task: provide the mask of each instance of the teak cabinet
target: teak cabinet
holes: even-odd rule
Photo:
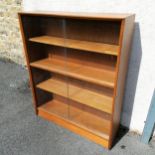
[[[130,50],[130,46],[134,27],[134,20],[135,16],[132,14],[100,14],[78,13],[56,12],[47,13],[35,12],[21,12],[19,15],[20,26],[24,45],[27,63],[34,102],[34,107],[37,115],[56,123],[72,131],[90,139],[103,146],[110,149],[119,126],[124,88]]]

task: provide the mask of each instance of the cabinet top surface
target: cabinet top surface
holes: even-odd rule
[[[56,11],[52,12],[45,12],[38,11],[34,12],[19,12],[20,15],[24,15],[39,16],[55,16],[59,17],[74,18],[79,18],[90,19],[88,18],[93,19],[109,19],[118,20],[122,20],[131,16],[134,16],[134,14],[130,14],[118,13],[96,13],[80,12],[63,12],[59,11],[61,12]]]

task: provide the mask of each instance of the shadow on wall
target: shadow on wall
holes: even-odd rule
[[[135,96],[137,84],[138,77],[139,73],[139,69],[140,67],[142,54],[141,39],[139,23],[136,22],[135,24],[135,28],[134,32],[132,45],[131,49],[131,53],[130,57],[129,62],[128,72],[126,81],[125,94],[123,102],[123,106],[121,120],[121,124],[126,127],[129,128],[130,126],[132,114],[133,107]]]

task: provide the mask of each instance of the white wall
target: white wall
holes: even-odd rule
[[[111,1],[105,0],[67,0],[63,1],[59,0],[23,0],[23,9],[26,11],[42,10],[49,11],[71,11],[76,12],[74,11],[87,12],[106,12],[135,13],[136,15],[135,33],[134,34],[132,49],[127,80],[124,102],[122,118],[121,123],[126,126],[130,127],[130,129],[135,131],[142,132],[144,126],[144,122],[146,118],[148,110],[155,85],[155,18],[154,20],[155,14],[155,1],[153,0],[109,0]]]

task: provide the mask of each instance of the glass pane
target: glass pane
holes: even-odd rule
[[[67,55],[65,45],[65,37],[66,33],[65,31],[66,27],[65,23],[65,19],[61,18],[55,18],[52,24],[51,22],[50,32],[50,36],[53,37],[51,41],[53,45],[52,48],[50,58],[52,64],[53,69],[53,73],[51,79],[51,84],[52,82],[51,89],[53,92],[53,107],[52,112],[57,115],[66,119],[68,119],[68,113],[69,108],[68,99],[68,83],[67,85],[68,77],[65,75],[68,73],[67,60]],[[51,27],[54,26],[52,31]]]
[[[57,115],[61,117],[68,118],[68,103],[67,99],[68,97],[68,93],[67,76],[65,76],[68,71],[66,57],[65,40],[64,38],[65,34],[65,21],[63,18],[59,18],[43,16],[39,17],[35,16],[26,16],[23,20],[25,26],[24,29],[26,37],[27,44],[30,63],[36,89],[36,94],[38,107],[51,113]]]
[[[68,85],[69,119],[78,126],[95,134],[103,137],[107,139],[109,138],[110,127],[110,123],[112,110],[112,99],[115,75],[116,57],[112,55],[115,54],[115,49],[117,49],[118,40],[117,36],[119,35],[119,23],[114,24],[109,22],[103,22],[87,20],[75,19],[66,19],[66,37],[67,57],[67,66],[70,71],[70,75],[68,78]],[[111,51],[107,53],[105,53],[107,49],[110,49]]]

